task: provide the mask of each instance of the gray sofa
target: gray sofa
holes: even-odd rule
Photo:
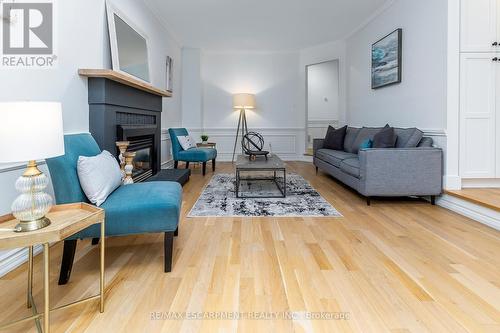
[[[433,147],[433,139],[423,136],[423,132],[415,128],[405,129],[395,128],[395,133],[398,137],[395,148],[377,149],[359,149],[360,145],[368,139],[372,139],[382,128],[360,128],[348,127],[344,142],[344,151],[326,149],[323,147],[324,139],[315,139],[313,148],[314,152],[314,163],[316,171],[320,170],[327,173],[365,196],[369,206],[371,197],[431,196],[431,204],[435,204],[435,196],[442,194],[443,153],[441,149]]]

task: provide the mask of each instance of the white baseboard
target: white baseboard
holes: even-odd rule
[[[487,208],[456,197],[445,194],[437,200],[437,204],[442,207],[446,208],[459,214],[465,216],[495,229],[500,230],[500,213],[496,211]]]
[[[28,248],[23,248],[21,249],[16,249],[8,252],[3,255],[0,259],[0,277],[1,277],[28,261]],[[39,245],[34,247],[34,256],[42,252],[43,246]]]

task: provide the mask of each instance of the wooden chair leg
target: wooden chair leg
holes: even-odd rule
[[[178,161],[174,161],[174,169],[177,169],[178,167]]]
[[[62,260],[61,264],[60,275],[58,285],[66,285],[69,280],[71,273],[75,255],[77,244],[77,240],[65,240],[64,243]]]
[[[212,161],[212,171],[215,172],[216,166],[216,161],[214,158]]]
[[[91,244],[93,245],[97,245],[99,243],[100,239],[101,238],[92,238],[92,240]]]
[[[172,267],[173,251],[173,244],[174,234],[175,232],[171,231],[173,232],[165,232],[164,237],[164,269],[165,273],[170,272],[171,272]]]
[[[176,238],[179,234],[179,227],[177,227],[174,233],[174,235]]]
[[[188,169],[189,169],[189,164],[191,163],[187,162],[186,163],[185,168]]]
[[[202,165],[202,173],[204,177],[206,173],[206,166],[207,162],[203,162]]]

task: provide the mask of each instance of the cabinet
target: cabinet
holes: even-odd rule
[[[461,52],[500,52],[500,17],[499,13],[500,7],[500,0],[461,0]]]
[[[462,53],[461,58],[461,100],[460,104],[461,112],[461,145],[462,169],[461,176],[465,178],[491,178],[500,177],[496,170],[498,165],[500,170],[500,164],[496,160],[496,151],[497,143],[496,134],[497,103],[498,95],[497,91],[500,66],[497,53]]]

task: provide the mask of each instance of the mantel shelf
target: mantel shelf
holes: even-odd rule
[[[172,97],[172,93],[168,91],[157,88],[147,83],[126,74],[121,73],[113,70],[107,69],[79,69],[78,71],[79,75],[87,77],[98,78],[103,78],[111,80],[149,93],[164,97]]]

